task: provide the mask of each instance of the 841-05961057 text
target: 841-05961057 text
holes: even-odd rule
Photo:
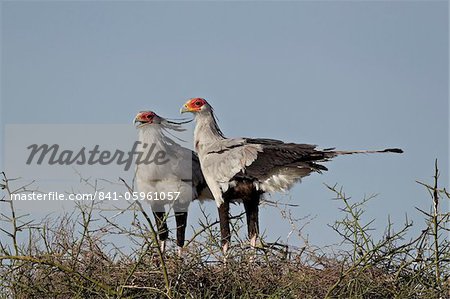
[[[138,200],[171,201],[175,201],[180,197],[180,192],[176,191],[170,191],[166,192],[127,192],[123,193],[115,192],[98,192],[98,200],[117,200],[121,199],[130,200]]]

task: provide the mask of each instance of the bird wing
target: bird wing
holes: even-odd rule
[[[246,175],[260,179],[265,179],[275,173],[279,172],[280,169],[294,167],[307,169],[311,171],[309,172],[327,170],[327,168],[314,162],[321,162],[326,161],[330,158],[333,157],[332,152],[327,151],[317,150],[315,145],[307,144],[303,144],[285,143],[279,140],[261,139],[247,139],[247,143],[261,145],[262,149],[257,158],[251,165],[244,170]]]
[[[209,144],[204,149],[204,153],[202,156],[202,168],[205,176],[210,176],[220,185],[222,192],[226,192],[229,186],[229,182],[235,175],[244,170],[256,160],[261,149],[260,144],[248,144],[244,138],[240,138],[238,139],[222,139]]]
[[[325,162],[339,155],[346,155],[366,153],[403,152],[399,149],[348,151],[337,151],[333,148],[325,149],[317,149],[316,145],[288,143],[279,140],[269,139],[238,138],[240,139],[221,139],[206,146],[204,155],[201,155],[204,175],[219,185],[222,192],[226,192],[230,186],[234,185],[234,181],[247,180],[252,181],[258,189],[264,192],[286,192],[296,183],[313,172],[322,172],[328,169],[319,162]]]
[[[317,151],[315,145],[286,143],[278,140],[270,139],[262,139],[240,138],[238,139],[223,139],[209,144],[205,149],[202,162],[205,175],[214,177],[214,181],[219,184],[222,192],[226,192],[234,180],[248,179],[256,183],[258,187],[263,191],[287,191],[293,184],[314,171],[326,170],[325,167],[314,162],[315,161],[326,161],[330,156],[329,152]]]
[[[296,183],[313,172],[327,171],[326,167],[316,162],[325,162],[336,155],[330,150],[320,150],[316,149],[316,145],[287,143],[278,140],[268,139],[246,139],[247,144],[257,144],[261,146],[262,150],[258,154],[257,159],[242,172],[237,175],[237,177],[246,177],[250,179],[257,180],[259,184],[259,188],[263,191],[273,192],[278,191],[284,192],[290,189]]]

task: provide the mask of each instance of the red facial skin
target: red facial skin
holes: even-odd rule
[[[156,114],[154,112],[150,111],[146,111],[144,112],[140,112],[136,117],[136,121],[138,121],[142,123],[152,123],[154,118]]]
[[[201,98],[191,98],[185,105],[185,107],[191,112],[193,112],[200,111],[203,106],[207,103],[205,99]]]

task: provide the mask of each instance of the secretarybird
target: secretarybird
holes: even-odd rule
[[[174,209],[176,225],[176,240],[180,255],[185,241],[185,233],[187,222],[188,207],[192,200],[197,199],[201,200],[213,198],[202,173],[197,154],[191,150],[182,146],[169,137],[170,130],[179,132],[184,131],[182,124],[167,120],[150,111],[142,111],[137,114],[134,121],[137,126],[139,143],[136,150],[146,157],[149,153],[164,156],[163,160],[150,163],[136,163],[135,181],[139,192],[149,201],[156,221],[161,251],[165,252],[165,245],[169,232],[167,227],[165,206],[169,206]]]
[[[195,149],[198,154],[202,171],[218,207],[223,250],[226,254],[230,240],[229,203],[237,198],[244,204],[251,247],[255,247],[259,231],[258,208],[262,194],[269,192],[284,192],[288,190],[296,183],[313,172],[327,171],[326,167],[317,163],[328,161],[336,156],[365,153],[403,153],[401,149],[394,148],[381,150],[340,151],[332,149],[317,149],[315,145],[305,144],[286,143],[282,141],[271,139],[237,138],[230,139],[225,137],[218,126],[212,107],[204,98],[192,98],[186,102],[180,112],[192,112],[195,116],[196,124],[194,134],[194,141]]]

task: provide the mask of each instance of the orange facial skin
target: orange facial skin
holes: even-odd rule
[[[156,114],[154,112],[150,111],[142,111],[137,114],[135,118],[135,123],[137,122],[142,124],[147,123],[152,123],[154,118]]]
[[[189,99],[184,105],[182,110],[184,111],[182,112],[196,112],[201,110],[203,106],[207,103],[205,99],[201,98],[191,98],[193,99]]]

